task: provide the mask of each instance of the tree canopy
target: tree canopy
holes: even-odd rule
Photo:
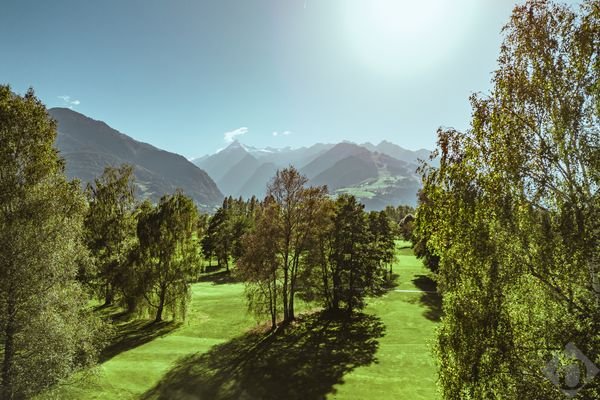
[[[53,146],[56,136],[56,125],[31,89],[22,97],[12,93],[9,87],[0,85],[0,244],[0,338],[2,345],[2,365],[0,395],[3,399],[16,399],[30,397],[67,376],[74,371],[92,364],[102,342],[98,334],[101,325],[87,309],[87,298],[76,278],[79,266],[87,261],[88,256],[82,240],[86,201],[79,191],[79,182],[68,182],[64,177],[63,163]]]
[[[198,274],[200,257],[197,236],[198,211],[192,200],[179,191],[172,195],[163,196],[156,207],[148,203],[141,209],[138,217],[137,232],[139,242],[138,257],[138,262],[140,266],[138,278],[142,281],[143,295],[148,305],[155,310],[155,322],[163,321],[163,311],[167,310],[175,317],[185,317],[185,312],[190,296],[190,280]]]
[[[600,306],[598,285],[600,236],[600,198],[598,192],[600,181],[600,85],[599,81],[600,9],[597,1],[585,1],[579,11],[545,1],[530,1],[516,7],[504,31],[504,38],[490,96],[474,95],[471,99],[473,114],[471,129],[463,133],[450,129],[439,131],[438,153],[441,159],[440,168],[424,168],[424,186],[417,215],[417,232],[426,242],[426,251],[439,258],[437,280],[443,299],[444,314],[437,341],[441,390],[446,399],[536,398],[561,399],[567,393],[589,399],[600,397],[599,380],[589,380],[580,356],[581,375],[564,377],[573,361],[563,349],[571,343],[594,364],[600,363]]]

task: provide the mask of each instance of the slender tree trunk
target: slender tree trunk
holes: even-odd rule
[[[289,321],[288,294],[288,281],[289,277],[288,262],[288,257],[287,251],[284,258],[284,280],[282,290],[283,309],[284,317],[284,321]]]
[[[274,269],[273,274],[271,298],[272,296],[272,310],[271,314],[272,320],[272,328],[276,330],[277,320],[277,287],[276,272]]]
[[[111,283],[107,283],[105,287],[105,301],[104,305],[107,306],[108,306],[112,305],[114,298],[114,296],[112,288],[110,284]]]
[[[275,331],[276,325],[276,316],[275,299],[274,292],[271,287],[271,283],[269,283],[269,294],[270,298],[269,301],[271,320],[271,329]]]
[[[2,371],[2,383],[1,398],[9,400],[13,398],[13,393],[12,370],[15,352],[14,341],[14,337],[16,332],[15,319],[15,308],[16,308],[14,299],[9,295],[7,303],[7,320],[4,329],[4,353]]]
[[[332,297],[329,288],[328,266],[322,245],[321,246],[320,251],[320,255],[321,261],[320,259],[321,266],[323,290],[323,294],[325,298],[325,302],[328,309],[332,309]]]
[[[156,316],[154,322],[161,322],[162,320],[162,315],[164,307],[166,292],[166,288],[161,288],[159,303],[157,310]]]
[[[327,304],[327,308],[332,308],[332,300],[331,295],[329,291],[329,282],[327,274],[327,267],[323,265],[322,270],[322,276],[323,292],[325,299],[325,303]]]
[[[339,304],[340,300],[339,296],[341,288],[340,289],[341,284],[341,280],[339,274],[339,269],[340,268],[336,267],[332,275],[333,288],[332,299],[332,309],[336,311],[339,310]]]
[[[297,271],[298,267],[298,263],[299,261],[297,255],[293,260],[290,281],[290,288],[288,314],[289,320],[291,321],[295,319],[294,306],[295,288]]]
[[[134,313],[136,311],[138,302],[136,298],[132,296],[129,296],[127,299],[127,312],[130,314]]]
[[[351,256],[350,264],[350,268],[349,287],[349,292],[347,308],[348,315],[350,315],[352,312],[354,304],[354,272],[354,264]]]
[[[295,319],[294,306],[294,297],[295,293],[294,290],[293,285],[291,285],[290,290],[289,302],[288,317],[289,321],[293,321]]]

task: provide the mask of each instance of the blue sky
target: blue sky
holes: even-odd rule
[[[134,138],[194,158],[224,147],[233,137],[252,146],[297,147],[320,142],[389,140],[411,149],[435,147],[435,131],[439,126],[468,127],[470,112],[468,97],[473,92],[488,91],[501,40],[500,29],[508,21],[514,2],[506,0],[224,0],[51,1],[3,0],[0,15],[0,83],[8,83],[19,93],[32,86],[48,107],[66,106],[106,123]]]

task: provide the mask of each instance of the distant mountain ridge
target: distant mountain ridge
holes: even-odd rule
[[[94,178],[101,175],[106,166],[117,166],[124,163],[133,164],[137,192],[142,197],[156,201],[164,194],[172,193],[178,188],[194,199],[202,209],[209,210],[221,204],[223,196],[215,183],[207,173],[180,155],[159,149],[149,144],[138,141],[112,128],[102,121],[98,121],[66,108],[51,108],[48,113],[58,122],[58,134],[56,144],[61,156],[65,158],[67,176],[80,179],[84,183],[93,182]]]
[[[256,148],[234,141],[217,153],[189,161],[180,155],[159,149],[149,144],[137,141],[101,122],[66,108],[53,108],[48,111],[58,123],[57,149],[66,161],[66,173],[71,178],[78,178],[84,183],[90,183],[101,174],[106,166],[116,166],[126,163],[134,166],[136,190],[140,197],[156,201],[163,195],[181,189],[188,195],[205,211],[212,211],[221,203],[224,196],[263,198],[267,190],[267,185],[278,169],[293,165],[308,178],[311,185],[326,185],[331,195],[346,193],[353,194],[370,209],[381,209],[388,205],[416,204],[416,196],[421,184],[416,172],[418,160],[428,160],[430,152],[424,149],[412,151],[387,141],[374,145],[370,143],[358,144],[346,141],[335,144],[318,143],[309,147],[293,148]]]
[[[272,148],[260,149],[244,145],[238,141],[234,141],[227,147],[214,154],[192,160],[195,164],[204,169],[211,175],[225,195],[248,197],[254,195],[261,198],[265,195],[267,185],[277,169],[293,165],[309,178],[309,183],[313,185],[327,185],[331,194],[352,193],[370,209],[380,209],[389,204],[416,204],[416,194],[420,187],[420,180],[416,173],[419,160],[429,160],[430,151],[423,149],[413,151],[384,140],[376,146],[370,143],[358,144],[346,141],[336,144],[328,144],[318,143],[310,147],[276,149]]]

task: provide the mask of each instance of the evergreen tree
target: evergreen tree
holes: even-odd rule
[[[332,247],[331,257],[332,309],[337,310],[343,305],[349,314],[356,309],[362,309],[365,304],[365,297],[369,294],[377,291],[383,282],[379,278],[383,270],[382,263],[386,251],[381,251],[378,247],[377,234],[378,216],[374,213],[375,233],[369,228],[369,218],[364,211],[364,205],[358,203],[354,196],[344,194],[338,197],[335,206],[335,214],[333,218]]]

